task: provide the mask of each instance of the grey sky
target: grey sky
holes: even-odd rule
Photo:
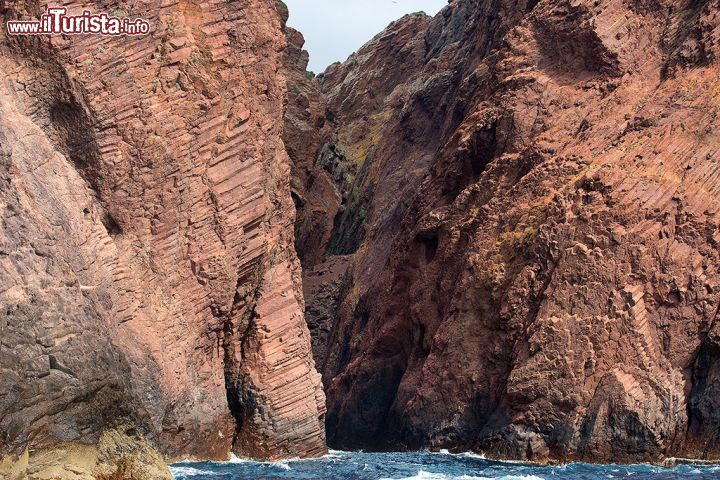
[[[408,13],[423,11],[430,15],[434,15],[447,4],[447,0],[284,0],[290,11],[289,25],[302,32],[306,40],[305,48],[310,52],[310,61],[309,70],[320,73],[330,64],[336,61],[342,61],[381,31],[390,23]]]

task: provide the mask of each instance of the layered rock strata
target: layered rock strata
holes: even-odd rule
[[[328,390],[328,442],[336,448],[396,449],[439,448],[472,449],[497,457],[543,461],[659,461],[667,457],[720,459],[717,379],[720,357],[718,338],[720,206],[718,115],[720,111],[720,5],[717,1],[613,0],[513,1],[454,0],[433,19],[417,14],[400,19],[342,64],[335,65],[314,81],[333,127],[314,148],[334,155],[335,185],[340,200],[329,241],[308,248],[330,258],[340,254],[348,266],[345,274],[313,255],[306,277],[308,322],[315,326],[334,318],[325,335],[315,334],[315,354]],[[325,171],[325,156],[317,154],[310,165]]]
[[[149,36],[0,37],[0,303],[0,475],[21,478],[88,478],[130,469],[134,478],[170,478],[162,460],[180,458],[224,459],[229,452],[261,458],[323,455],[325,399],[310,351],[310,338],[304,321],[300,266],[293,249],[294,210],[289,188],[290,167],[281,137],[286,88],[281,69],[285,39],[276,0],[188,2],[178,1],[93,5],[99,11],[148,19],[154,28]],[[0,3],[0,21],[38,18],[45,6],[34,2]],[[63,2],[71,13],[82,13],[83,3]]]

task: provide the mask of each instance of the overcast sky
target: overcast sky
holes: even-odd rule
[[[306,40],[305,49],[310,52],[310,61],[309,70],[320,73],[330,64],[336,61],[342,61],[381,31],[390,23],[408,13],[423,11],[430,15],[434,15],[447,4],[447,0],[284,0],[290,11],[289,25],[302,32]]]

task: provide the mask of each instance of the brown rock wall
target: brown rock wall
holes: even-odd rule
[[[506,1],[456,0],[431,20],[409,16],[391,25],[346,62],[332,67],[316,80],[336,121],[335,148],[359,168],[351,189],[354,198],[335,227],[327,251],[352,255],[342,289],[330,275],[325,286],[315,282],[307,299],[309,323],[336,315],[330,335],[316,336],[315,352],[328,390],[328,440],[334,448],[469,448],[499,457],[536,460],[659,461],[666,457],[718,458],[714,379],[718,360],[715,335],[718,306],[718,103],[719,2],[606,1]],[[322,263],[307,275],[329,269]]]
[[[281,138],[286,85],[280,68],[285,41],[275,0],[249,0],[240,2],[161,2],[95,5],[94,9],[148,18],[154,31],[147,37],[2,38],[0,52],[3,74],[0,99],[0,146],[3,162],[0,300],[3,337],[0,352],[0,426],[2,455],[19,456],[30,446],[29,471],[34,468],[33,451],[71,443],[96,444],[104,430],[122,424],[170,457],[226,458],[229,451],[264,458],[319,455],[325,452],[323,391],[311,357],[309,337],[304,321],[299,263],[292,247],[295,215],[290,194],[290,168]],[[45,7],[27,2],[5,2],[1,18],[37,17]],[[70,11],[81,10],[80,4],[65,2]]]

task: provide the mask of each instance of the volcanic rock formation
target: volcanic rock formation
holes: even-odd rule
[[[290,167],[280,135],[287,86],[281,69],[285,42],[277,0],[213,1],[201,3],[182,0],[94,4],[99,11],[145,18],[154,26],[150,36],[120,38],[96,36],[10,37],[0,33],[0,293],[0,478],[85,479],[121,471],[131,478],[170,478],[163,458],[226,459],[229,452],[263,458],[324,454],[324,394],[310,351],[310,339],[303,316],[300,265],[292,247],[295,215],[290,192]],[[0,2],[0,21],[38,18],[45,6],[34,2]],[[85,3],[62,2],[73,13],[82,13]]]
[[[327,122],[310,135],[285,136],[294,165],[293,183],[299,207],[298,246],[305,267],[306,313],[328,398],[327,438],[331,447],[378,449],[453,448],[481,451],[496,457],[537,460],[658,461],[671,456],[720,459],[720,327],[717,322],[720,300],[720,131],[720,3],[716,0],[454,0],[433,19],[420,14],[405,16],[345,61],[312,80],[292,73],[290,89],[298,90],[285,122],[299,132]],[[290,64],[305,70],[300,53]]]

